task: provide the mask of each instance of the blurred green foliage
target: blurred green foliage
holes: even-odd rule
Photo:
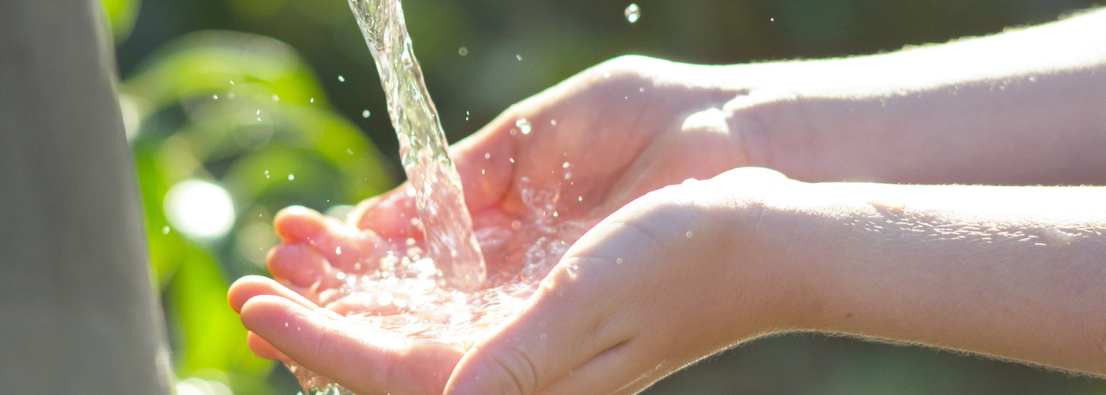
[[[111,24],[113,35],[117,43],[125,41],[129,36],[136,20],[141,0],[103,0],[106,12]]]
[[[178,375],[224,383],[237,394],[295,394],[298,390],[286,371],[251,355],[245,345],[245,331],[225,301],[226,284],[245,274],[264,274],[264,255],[278,240],[270,225],[273,212],[297,203],[320,210],[357,201],[384,190],[400,179],[397,145],[373,62],[344,0],[104,0],[116,36],[123,108],[140,175],[154,268],[169,322]],[[999,32],[1008,27],[1048,22],[1063,14],[1095,5],[1092,0],[636,0],[643,16],[632,25],[622,15],[630,1],[557,0],[403,0],[407,23],[428,84],[451,142],[468,135],[510,105],[598,62],[623,54],[640,54],[696,63],[734,63],[795,58],[819,58],[892,51],[902,47]],[[883,345],[817,335],[791,335],[759,340],[716,356],[657,384],[648,394],[1090,394],[1106,392],[1106,382],[920,348]],[[215,240],[194,240],[174,230],[166,219],[164,197],[173,184],[196,178],[216,182],[231,193],[237,213],[232,231]]]
[[[208,31],[184,35],[154,52],[121,83],[121,102],[140,177],[153,265],[169,319],[178,377],[214,377],[238,394],[270,394],[278,391],[266,380],[275,364],[253,356],[245,345],[246,332],[225,300],[229,281],[246,274],[264,274],[264,254],[279,241],[269,224],[276,210],[295,203],[320,209],[357,202],[380,192],[394,183],[376,148],[351,122],[334,112],[314,75],[297,54],[286,45],[270,38],[241,33]],[[174,230],[166,215],[165,195],[173,185],[190,178],[211,181],[230,191],[237,214],[233,229],[217,240],[194,240]]]

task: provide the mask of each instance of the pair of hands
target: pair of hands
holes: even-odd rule
[[[521,190],[556,191],[563,197],[554,203],[560,220],[597,224],[572,245],[520,314],[466,351],[454,345],[414,340],[345,322],[341,313],[377,308],[335,292],[334,270],[357,271],[366,257],[378,257],[398,240],[422,237],[410,220],[418,215],[405,187],[362,203],[350,217],[357,231],[305,208],[286,209],[277,216],[275,227],[285,242],[270,253],[269,266],[274,278],[246,277],[231,286],[229,301],[249,330],[249,345],[259,356],[298,363],[360,394],[633,394],[691,362],[775,326],[763,277],[770,274],[732,261],[743,253],[739,234],[755,228],[758,189],[784,179],[779,173],[758,169],[728,170],[751,165],[745,135],[753,132],[727,104],[749,91],[697,85],[668,76],[694,74],[693,66],[637,57],[617,59],[597,66],[509,109],[484,129],[450,148],[462,180],[466,201],[478,226],[499,226],[528,217]],[[517,262],[524,238],[512,238],[501,248],[485,250],[490,272]],[[531,134],[511,132],[521,117],[533,124]]]

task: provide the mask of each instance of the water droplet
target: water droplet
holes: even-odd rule
[[[571,166],[569,162],[564,162],[562,166],[563,169],[567,169]]]
[[[278,96],[279,95],[274,94],[272,97],[272,99],[275,103],[276,102],[280,100]]]
[[[511,163],[515,163],[515,160],[513,158],[509,158],[509,160]]]
[[[270,178],[270,175],[268,170],[265,170],[265,176],[267,179]]]
[[[775,22],[773,21],[775,20],[773,16],[771,19],[770,17],[770,22]]]
[[[289,174],[288,179],[290,181],[294,180],[295,178],[294,174]]]
[[[284,325],[285,327],[289,327],[289,323],[287,322],[285,322]]]
[[[624,263],[624,262],[623,258],[617,258],[615,263],[620,265]]]
[[[466,115],[465,120],[468,121],[469,121],[470,117],[470,111],[466,111]]]
[[[515,220],[513,222],[512,220],[511,226],[512,230],[516,230],[516,231],[520,229],[522,225],[521,221]]]
[[[485,169],[481,169],[481,174],[484,175],[486,174],[486,170]]]
[[[229,81],[230,85],[235,85],[235,82],[232,80]]]
[[[260,115],[261,110],[259,108],[256,112],[256,115]]]
[[[407,196],[412,197],[413,197],[416,195],[416,191],[414,187],[410,186],[409,186],[406,191]]]
[[[335,252],[337,255],[341,255],[342,253],[341,247],[339,245],[337,248],[336,246]]]
[[[409,238],[407,239],[406,240],[406,245],[410,247],[410,246],[414,246],[416,244],[416,240],[413,238]]]
[[[168,226],[164,226],[162,229],[162,233],[168,235],[166,234],[170,233],[170,227]]]
[[[213,100],[218,100],[219,98],[220,97],[216,94],[214,95],[213,96]]]
[[[335,274],[336,279],[341,280],[345,279],[346,275],[344,272],[339,271],[336,275]]]
[[[687,231],[685,235],[687,239],[688,237],[689,239],[693,237],[693,232],[691,231]]]
[[[550,123],[552,126],[557,126],[558,123],[556,119],[552,119],[551,118]]]
[[[490,159],[491,156],[490,153],[487,153],[484,155],[485,159]]]
[[[640,9],[638,5],[634,3],[632,3],[625,9],[624,13],[626,18],[631,24],[637,22],[640,17]]]
[[[310,103],[314,103],[315,99],[314,98],[310,98]]]
[[[367,119],[368,118],[369,118],[371,114],[369,110],[368,111],[367,109],[362,112],[362,117]]]
[[[458,49],[459,56],[467,56],[468,52],[468,49],[465,47],[463,46]]]
[[[645,92],[645,88],[644,87],[640,87],[639,90],[640,93],[644,93]]]
[[[564,175],[564,179],[566,180],[570,180],[572,177],[572,173],[570,172],[566,172]]]
[[[516,55],[516,57],[518,61],[522,61],[522,59],[521,55]]]
[[[344,76],[340,75],[338,77],[338,81],[341,82],[345,82],[345,80]]]
[[[1057,228],[1048,228],[1043,231],[1041,236],[1047,246],[1058,247],[1071,245],[1076,240],[1075,236]]]
[[[516,121],[516,126],[521,130],[522,134],[526,135],[530,133],[531,131],[531,125],[527,119],[523,118]]]
[[[579,266],[574,264],[572,265],[567,266],[567,270],[568,272],[571,276],[575,276],[577,275],[579,270]]]
[[[583,198],[582,200],[582,196],[578,196],[578,201],[582,202]]]

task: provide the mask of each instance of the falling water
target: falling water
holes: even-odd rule
[[[412,43],[407,33],[400,0],[348,0],[376,63],[387,98],[389,113],[398,136],[403,164],[411,186],[415,192],[421,223],[425,232],[428,254],[442,274],[441,278],[446,285],[461,291],[474,291],[480,289],[485,281],[486,273],[483,257],[472,228],[472,219],[465,205],[460,179],[447,152],[447,143],[435,108],[425,87],[421,70],[413,52]]]

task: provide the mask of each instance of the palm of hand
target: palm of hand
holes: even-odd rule
[[[667,85],[617,61],[586,72],[514,107],[479,133],[451,148],[479,234],[496,241],[482,244],[491,277],[514,282],[538,227],[566,224],[557,230],[556,241],[568,246],[599,221],[645,193],[690,178],[706,178],[748,163],[743,151],[717,113],[703,110],[721,107],[727,95]],[[285,210],[275,224],[285,243],[270,254],[269,265],[276,282],[259,278],[242,279],[231,288],[230,301],[250,330],[250,345],[260,356],[294,361],[334,379],[359,394],[384,393],[441,394],[455,366],[466,352],[462,346],[426,341],[415,341],[380,330],[355,326],[338,317],[351,312],[397,313],[395,306],[353,297],[338,291],[343,274],[376,271],[379,259],[387,250],[399,250],[411,239],[418,243],[422,233],[410,220],[417,217],[413,200],[404,187],[360,205],[353,215],[355,231],[306,209]],[[553,264],[564,250],[548,256]]]

